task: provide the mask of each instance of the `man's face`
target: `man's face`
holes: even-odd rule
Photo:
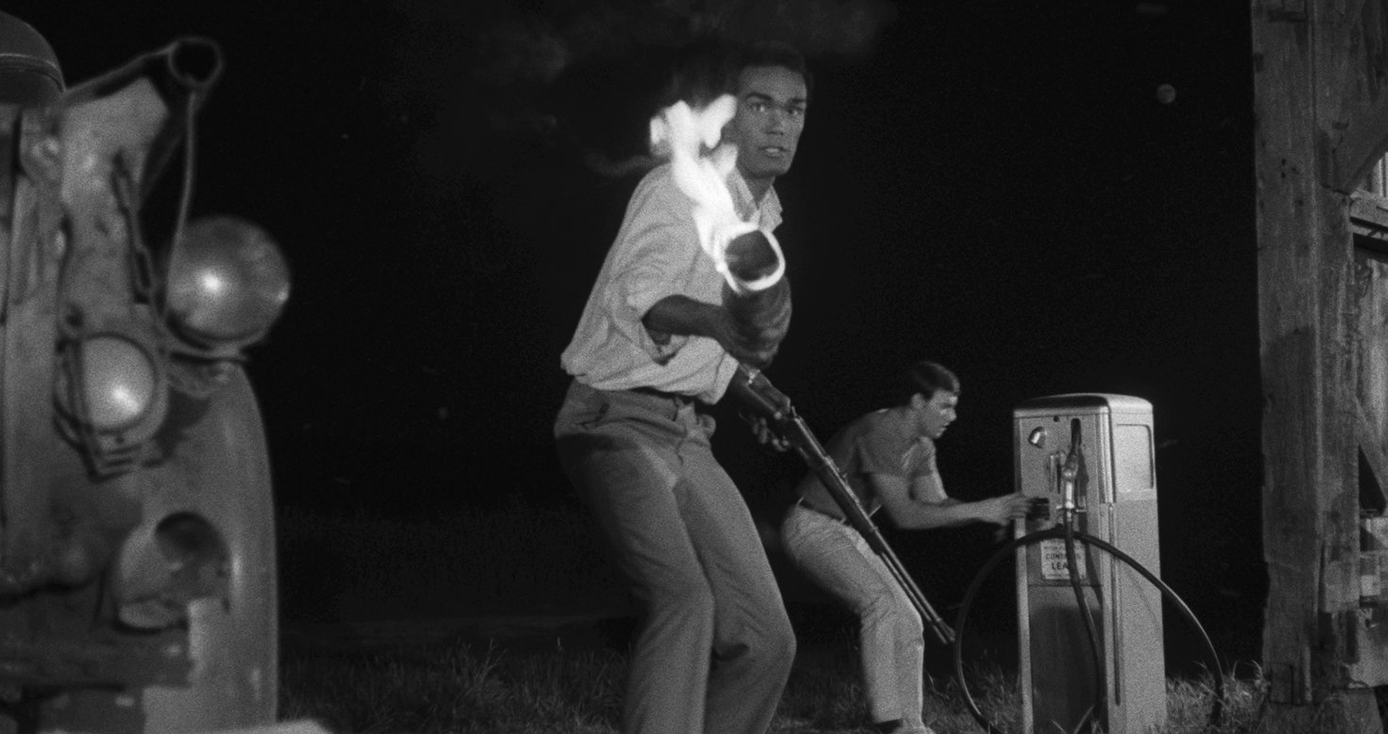
[[[939,439],[947,428],[957,417],[956,408],[958,401],[958,395],[942,390],[937,390],[930,399],[926,400],[918,393],[913,399],[913,403],[916,407],[918,412],[920,433],[932,439]]]
[[[737,166],[747,179],[767,179],[786,173],[790,168],[804,124],[807,101],[807,92],[804,78],[798,73],[780,66],[759,66],[745,68],[739,75],[736,112],[726,131],[738,147]]]

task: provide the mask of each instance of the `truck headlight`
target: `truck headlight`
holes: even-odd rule
[[[151,439],[164,424],[169,402],[169,377],[150,340],[139,338],[137,329],[110,328],[83,335],[61,344],[55,379],[55,397],[60,416],[59,426],[68,439],[82,448],[91,468],[98,474],[107,475],[123,471],[153,457]]]
[[[119,335],[99,335],[83,340],[77,347],[80,351],[80,368],[87,423],[98,432],[106,433],[124,430],[136,424],[150,413],[158,381],[154,360],[145,350],[134,342]]]
[[[287,264],[278,247],[263,230],[242,219],[221,216],[201,219],[188,224],[171,248],[166,277],[166,307],[176,331],[199,346],[215,351],[238,349],[261,338],[281,313],[289,295],[289,273]]]

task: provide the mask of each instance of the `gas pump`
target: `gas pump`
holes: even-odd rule
[[[1081,731],[1087,721],[1108,732],[1145,732],[1166,722],[1166,705],[1161,592],[1132,566],[1075,539],[1082,533],[1119,549],[1154,575],[1160,573],[1152,405],[1141,398],[1108,394],[1072,394],[1036,398],[1014,409],[1016,482],[1019,493],[1038,499],[1033,514],[1015,525],[1018,539],[1040,532],[1062,530],[1016,548],[1019,640],[1019,670],[1024,732]]]
[[[1161,599],[1165,599],[1196,632],[1205,652],[1213,693],[1208,725],[1213,731],[1221,726],[1226,703],[1220,658],[1197,616],[1160,577],[1151,404],[1138,398],[1098,393],[1058,395],[1031,400],[1014,409],[1016,490],[1031,498],[1031,513],[1014,526],[1015,538],[998,549],[982,566],[961,601],[954,628],[953,658],[956,680],[972,716],[987,734],[1004,734],[983,713],[969,690],[962,652],[968,616],[985,579],[1004,560],[1015,559],[1017,571],[1019,655],[1022,729],[1026,734],[1096,732],[1139,734],[1158,728],[1165,722],[1165,674]]]
[[[985,561],[964,595],[953,630],[936,614],[856,501],[843,476],[788,400],[759,371],[741,366],[728,391],[780,429],[831,490],[850,521],[872,545],[938,639],[952,648],[956,680],[972,716],[987,734],[1001,734],[971,695],[964,669],[962,641],[970,611],[984,580],[1005,559],[1016,557],[1023,730],[1026,734],[1096,732],[1140,734],[1161,727],[1167,719],[1162,610],[1163,597],[1198,632],[1212,672],[1213,701],[1208,724],[1218,729],[1224,716],[1224,684],[1218,655],[1195,614],[1160,577],[1152,406],[1140,398],[1108,394],[1072,394],[1033,399],[1014,409],[1017,490],[1031,499],[1031,514],[1016,523],[1013,538]]]

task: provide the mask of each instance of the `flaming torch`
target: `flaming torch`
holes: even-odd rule
[[[749,351],[765,354],[767,364],[787,332],[791,310],[789,282],[784,278],[785,263],[781,247],[771,231],[739,217],[726,182],[736,163],[737,147],[729,142],[720,142],[722,127],[734,116],[736,101],[731,95],[724,95],[705,107],[695,109],[681,100],[652,118],[650,126],[652,148],[657,155],[669,156],[674,182],[690,200],[701,247],[724,277],[723,303],[732,316],[740,338]]]

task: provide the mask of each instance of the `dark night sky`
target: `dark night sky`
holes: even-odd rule
[[[794,327],[769,375],[822,433],[880,404],[885,380],[915,359],[930,357],[952,366],[965,382],[961,418],[940,448],[946,487],[966,500],[1001,493],[1011,486],[1011,409],[1030,397],[1076,391],[1133,394],[1155,404],[1165,576],[1198,606],[1261,603],[1259,404],[1249,25],[1246,3],[980,0],[929,4],[826,0],[762,6],[803,8],[782,26],[809,48],[818,83],[795,169],[777,185],[786,207],[785,242],[796,299]],[[569,501],[548,435],[566,383],[557,362],[637,178],[600,175],[584,162],[597,153],[613,161],[640,150],[650,95],[682,26],[636,2],[321,2],[171,3],[131,11],[114,3],[40,3],[7,7],[46,33],[74,83],[190,33],[220,42],[227,67],[202,116],[194,213],[237,213],[265,226],[283,246],[296,276],[291,306],[249,365],[262,399],[282,505],[408,515],[509,502]],[[748,433],[729,419],[718,437],[737,474],[782,476],[791,469],[748,448]],[[809,13],[863,11],[816,26]],[[1173,104],[1158,103],[1156,89],[1165,82],[1177,90]],[[761,22],[753,11],[734,27],[748,33]]]

